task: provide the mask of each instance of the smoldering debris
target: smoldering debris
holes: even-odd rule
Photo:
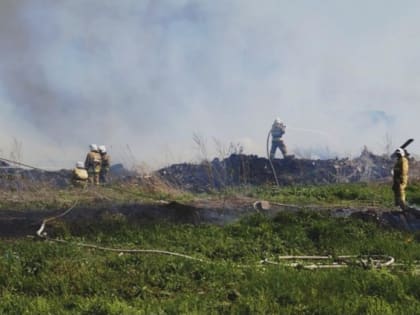
[[[187,163],[175,164],[157,171],[159,176],[179,188],[195,192],[203,192],[222,189],[226,187],[242,185],[256,185],[275,184],[275,179],[268,159],[252,155],[233,154],[229,157],[222,160],[216,159],[196,164]],[[365,149],[360,156],[353,159],[348,158],[319,160],[288,158],[284,159],[274,159],[272,162],[281,186],[296,184],[311,185],[335,183],[347,183],[391,180],[391,172],[394,162],[390,157],[376,155]],[[411,157],[410,168],[410,178],[420,178],[420,163]]]
[[[227,158],[221,160],[216,158],[211,161],[204,161],[200,163],[188,163],[174,164],[150,173],[146,177],[134,170],[128,170],[121,164],[112,165],[110,171],[111,182],[121,182],[143,184],[158,182],[165,187],[194,192],[204,192],[215,191],[230,187],[249,185],[276,185],[269,159],[253,155],[233,154]],[[391,181],[392,177],[391,172],[394,161],[388,156],[378,156],[365,149],[359,156],[353,159],[348,158],[319,160],[290,158],[282,159],[274,159],[272,162],[278,178],[279,185],[283,186],[292,185],[314,185],[336,183],[346,183],[384,181]],[[41,183],[57,187],[64,187],[70,185],[71,170],[47,171],[14,167],[7,166],[0,168],[0,189],[8,189],[23,188],[27,185]],[[420,179],[420,162],[410,157],[410,179]]]

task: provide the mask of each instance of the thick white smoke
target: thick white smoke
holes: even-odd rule
[[[198,153],[192,136],[198,133],[205,137],[210,157],[218,154],[217,142],[225,144],[242,142],[246,153],[264,155],[267,133],[274,118],[281,117],[288,127],[285,140],[291,150],[322,155],[356,155],[364,145],[378,153],[383,153],[388,142],[392,141],[395,146],[418,133],[420,128],[415,120],[419,112],[419,62],[420,44],[415,37],[420,25],[420,3],[413,1],[353,1],[346,4],[335,1],[289,1],[269,0],[261,1],[233,0],[229,1],[159,0],[142,1],[128,0],[57,1],[53,0],[5,0],[0,2],[0,96],[1,124],[0,151],[5,157],[14,149],[16,141],[22,144],[21,157],[25,162],[54,167],[71,167],[76,160],[83,159],[89,143],[107,144],[115,161],[130,163],[146,162],[153,166],[194,159]],[[414,154],[420,148],[416,142],[410,147]]]

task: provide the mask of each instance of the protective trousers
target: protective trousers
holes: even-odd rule
[[[406,197],[405,190],[407,186],[408,182],[408,173],[409,167],[407,158],[403,156],[398,158],[394,166],[393,172],[394,172],[392,189],[394,193],[394,197],[395,205],[400,207],[403,211],[406,206]]]
[[[109,168],[103,167],[102,166],[99,174],[99,181],[102,183],[107,183],[108,181],[108,176]]]
[[[272,140],[272,143],[270,153],[270,159],[274,159],[277,148],[279,148],[283,155],[283,157],[286,157],[287,153],[287,150],[285,145],[283,141],[284,140],[278,139],[274,140]]]
[[[94,171],[90,170],[89,169],[88,175],[89,173],[88,181],[89,179],[89,182],[94,184],[99,185],[99,171],[93,170]]]
[[[398,183],[394,183],[392,188],[394,193],[394,196],[395,206],[399,206],[401,209],[405,209],[406,203],[406,195],[405,190],[407,185],[405,184]]]

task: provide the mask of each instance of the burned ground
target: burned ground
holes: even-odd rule
[[[193,192],[206,192],[218,190],[228,187],[246,185],[270,185],[275,184],[275,179],[269,159],[253,155],[233,154],[227,158],[221,160],[217,158],[210,161],[204,161],[200,163],[188,163],[174,164],[156,171],[146,176],[126,169],[120,164],[112,165],[110,172],[110,176],[113,182],[145,182],[158,178],[161,182],[165,182],[170,187]],[[317,160],[292,158],[280,159],[274,159],[272,163],[278,179],[279,185],[283,186],[290,185],[314,185],[334,183],[350,183],[359,182],[390,181],[394,161],[387,156],[376,155],[365,149],[360,156],[352,159],[348,158],[337,159]],[[22,189],[34,182],[55,187],[63,188],[70,184],[71,170],[48,171],[16,167],[12,167],[3,162],[0,172],[0,189]],[[410,162],[410,179],[415,180],[420,179],[420,162],[411,157]]]
[[[177,164],[161,169],[157,172],[162,179],[177,187],[195,192],[203,192],[221,189],[226,187],[242,185],[256,185],[275,184],[275,179],[272,168],[268,159],[252,155],[234,155],[222,160],[216,159],[210,162],[205,161],[199,164]],[[365,149],[358,158],[351,159],[347,158],[341,159],[315,160],[291,158],[283,159],[274,159],[272,162],[280,185],[316,185],[320,184],[380,181],[390,181],[394,161],[388,157],[375,155]],[[420,163],[414,159],[410,160],[410,178],[415,179],[420,178]]]
[[[109,222],[126,221],[140,226],[144,224],[158,223],[185,224],[214,224],[221,225],[232,222],[247,214],[256,213],[251,201],[246,199],[240,200],[236,198],[232,200],[204,200],[185,204],[173,201],[169,202],[159,202],[131,204],[122,204],[116,205],[111,203],[107,205],[103,203],[97,207],[79,205],[63,217],[49,223],[47,229],[50,236],[56,236],[62,233],[61,228],[63,222],[70,229],[72,235],[83,235],[83,230],[89,229],[89,225],[96,225],[103,223],[105,227]],[[68,209],[56,209],[54,210],[25,210],[21,211],[7,210],[0,210],[0,237],[9,238],[33,236],[40,227],[44,219],[57,217]]]
[[[169,200],[160,202],[115,203],[104,198],[98,207],[79,205],[63,219],[70,226],[78,227],[91,221],[103,220],[110,216],[116,216],[137,224],[146,224],[152,222],[165,222],[195,224],[225,224],[236,220],[248,214],[257,213],[274,216],[279,211],[299,211],[303,208],[290,205],[270,205],[269,209],[257,209],[252,198],[244,197],[232,197],[226,198],[196,199],[192,201],[180,203]],[[269,160],[252,155],[232,155],[225,159],[195,164],[187,163],[171,165],[146,176],[126,169],[121,165],[114,165],[111,169],[112,183],[134,185],[142,188],[146,193],[158,188],[168,193],[172,190],[189,191],[194,193],[212,192],[226,188],[247,185],[255,186],[276,184]],[[316,185],[334,183],[345,183],[383,181],[391,181],[391,170],[394,162],[389,158],[375,155],[365,149],[360,156],[354,159],[313,160],[292,158],[284,159],[274,159],[273,164],[281,186],[296,185]],[[15,201],[27,191],[37,194],[40,186],[66,190],[70,185],[71,170],[62,170],[53,172],[34,169],[15,168],[4,164],[0,171],[0,191],[16,192]],[[0,233],[2,237],[20,237],[34,234],[44,218],[59,214],[66,210],[63,206],[59,209],[33,209],[30,204],[26,209],[10,210],[4,208],[0,212]],[[345,209],[341,208],[327,209],[306,207],[305,210],[330,211],[333,216],[352,216],[367,220],[375,220],[382,225],[409,230],[420,230],[420,218],[416,211],[402,213],[388,209],[362,207]],[[420,163],[411,158],[410,179],[420,179]],[[102,187],[97,187],[90,192],[100,197]]]
[[[103,226],[105,230],[110,224],[115,224],[121,221],[141,226],[145,224],[160,224],[164,223],[177,224],[190,224],[194,225],[207,224],[213,224],[222,225],[234,222],[245,216],[255,214],[274,217],[281,212],[322,211],[334,217],[350,217],[366,221],[374,222],[384,227],[393,228],[410,231],[420,231],[420,211],[391,211],[378,208],[340,208],[304,207],[289,205],[279,205],[267,203],[268,207],[262,209],[255,206],[255,201],[249,198],[230,198],[225,200],[217,199],[197,200],[189,203],[169,202],[113,205],[94,207],[79,206],[75,208],[65,216],[52,221],[48,225],[46,229],[49,236],[56,237],[68,233],[75,236],[83,236],[85,232],[90,230],[90,226]],[[0,238],[17,238],[31,236],[35,236],[44,219],[58,216],[67,210],[65,208],[45,211],[34,210],[16,211],[6,210],[0,211]]]

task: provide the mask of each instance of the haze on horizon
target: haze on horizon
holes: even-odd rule
[[[76,0],[66,1],[44,0],[2,0],[0,4],[0,157],[7,157],[18,150],[20,161],[42,167],[72,167],[75,161],[84,159],[89,143],[106,144],[114,162],[147,164],[153,167],[196,160],[200,154],[193,138],[196,134],[204,141],[210,158],[218,156],[221,145],[226,148],[232,143],[243,145],[244,153],[266,156],[267,133],[274,119],[279,116],[287,126],[285,141],[291,153],[322,158],[359,155],[364,145],[377,154],[385,153],[386,145],[391,143],[394,149],[408,138],[420,135],[420,125],[417,121],[420,111],[420,42],[418,36],[420,25],[420,2],[412,0],[402,1],[315,1],[247,0],[208,1],[190,0]],[[409,147],[412,154],[420,154],[420,138]]]

